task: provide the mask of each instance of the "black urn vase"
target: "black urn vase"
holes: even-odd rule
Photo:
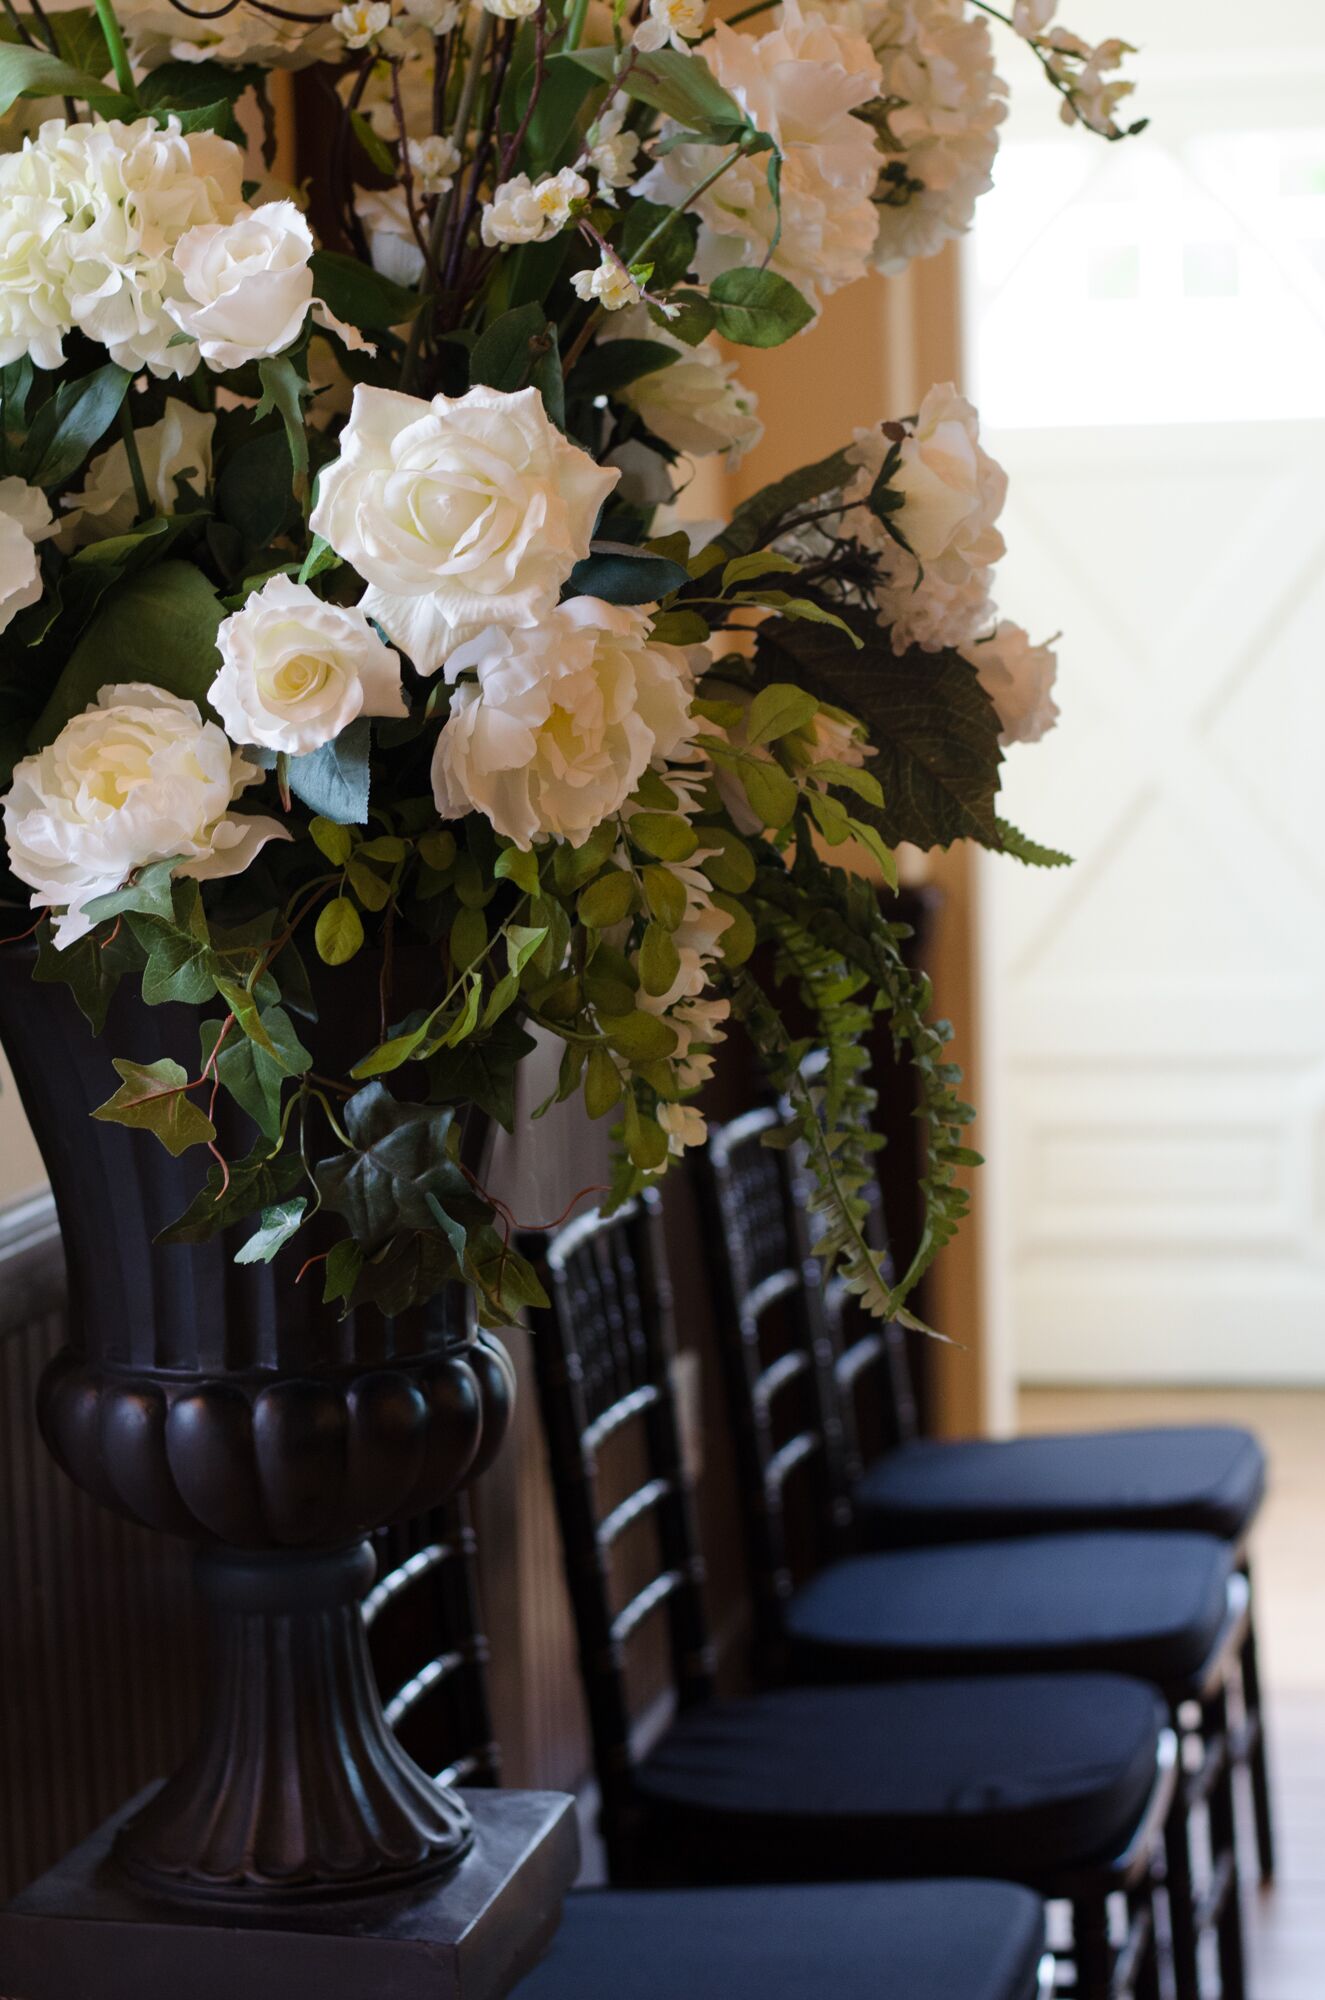
[[[373,1579],[372,1531],[435,1506],[489,1463],[508,1425],[513,1377],[501,1344],[476,1329],[462,1288],[398,1319],[322,1305],[319,1275],[296,1281],[311,1248],[304,1232],[269,1264],[235,1264],[234,1253],[253,1223],[200,1244],[159,1244],[156,1237],[186,1209],[203,1178],[197,1150],[175,1160],[149,1135],[89,1117],[115,1087],[110,1055],[198,1066],[199,1012],[177,1005],[148,1008],[127,979],[114,997],[103,1035],[95,1038],[65,986],[32,983],[30,951],[0,950],[0,1035],[53,1186],[68,1260],[70,1343],[41,1381],[38,1416],[45,1439],[65,1472],[107,1508],[198,1544],[197,1578],[214,1622],[210,1687],[201,1736],[186,1761],[117,1832],[115,1864],[151,1896],[235,1907],[363,1898],[447,1873],[464,1857],[474,1837],[469,1809],[410,1762],[385,1723],[370,1669],[358,1601]],[[374,1038],[376,970],[366,963],[361,981],[341,980],[319,1023],[300,1024],[319,1070],[338,1074]],[[213,1110],[222,1151],[241,1158],[257,1134],[223,1092]],[[463,1142],[471,1164],[482,1164],[483,1122],[469,1117]]]

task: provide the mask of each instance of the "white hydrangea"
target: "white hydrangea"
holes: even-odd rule
[[[198,494],[205,492],[211,481],[215,416],[174,397],[167,399],[163,416],[157,422],[135,429],[135,441],[149,496],[160,515],[172,515],[178,507],[178,481],[186,478]],[[119,439],[90,462],[81,491],[64,499],[68,511],[60,525],[59,544],[69,551],[87,543],[129,533],[136,521],[137,503],[124,442]]]
[[[605,250],[597,267],[573,273],[571,280],[572,287],[578,297],[585,302],[596,301],[607,313],[615,313],[638,304],[641,298],[641,288],[621,261]]]
[[[588,201],[591,187],[583,175],[571,168],[565,168],[534,183],[528,175],[520,174],[497,186],[490,202],[483,207],[481,225],[482,242],[489,247],[508,246],[549,240],[568,224],[574,203]]]
[[[27,166],[24,154],[10,154],[0,164],[0,366],[6,366],[27,354],[38,367],[55,370],[62,362],[63,340],[71,325],[59,268],[49,249],[67,218],[67,208],[53,191],[21,191],[20,176],[11,163]]]
[[[992,634],[962,649],[963,656],[976,669],[980,682],[996,708],[1001,726],[1001,743],[1036,743],[1054,726],[1060,713],[1052,696],[1057,674],[1057,659],[1050,642],[1035,646],[1024,629],[1010,620],[1001,620]]]
[[[781,231],[770,265],[798,286],[812,302],[864,275],[877,233],[873,198],[880,163],[871,126],[853,114],[880,95],[880,62],[864,38],[823,17],[803,14],[798,0],[787,0],[779,26],[756,38],[719,24],[705,51],[711,69],[759,129],[773,135],[782,154]],[[701,223],[696,267],[705,281],[736,265],[764,265],[777,232],[778,218],[767,174],[767,156],[747,157],[727,172],[693,205]],[[713,166],[711,149],[685,144],[665,155],[639,184],[639,194],[675,207]]]
[[[989,21],[969,13],[965,0],[850,0],[852,17],[880,60],[885,116],[879,120],[879,145],[885,159],[876,195],[878,232],[873,261],[885,274],[902,270],[912,259],[928,257],[970,226],[977,198],[990,187],[1000,125],[1006,115],[1006,86],[995,70]],[[838,19],[833,0],[810,0]]]
[[[5,358],[16,359],[23,325],[28,329],[27,351],[40,366],[57,366],[62,356],[57,332],[75,327],[107,348],[113,361],[135,371],[144,367],[160,377],[188,374],[198,365],[198,349],[191,344],[169,346],[177,330],[167,306],[185,296],[184,282],[171,253],[183,234],[200,225],[230,222],[243,211],[241,149],[209,132],[184,134],[176,117],[162,127],[149,117],[135,122],[49,120],[17,153],[0,156],[0,215],[14,203],[24,216],[33,197],[58,218],[42,242],[22,248],[0,224],[0,263],[7,248],[17,264],[17,300],[0,309],[0,328],[8,321]],[[53,301],[58,301],[59,327],[49,324]]]
[[[498,18],[517,21],[531,18],[538,10],[541,0],[480,0],[484,10]]]
[[[980,444],[978,412],[949,383],[928,390],[916,417],[901,427],[900,463],[889,484],[904,502],[891,518],[909,547],[901,547],[865,502],[894,442],[880,430],[858,432],[849,454],[860,469],[846,491],[842,529],[886,558],[887,579],[875,595],[880,622],[891,627],[893,648],[899,653],[914,645],[930,650],[967,645],[992,625],[991,571],[1006,546],[995,524],[1006,497],[1007,475]]]
[[[43,584],[36,544],[56,532],[45,493],[13,475],[0,479],[0,634],[7,628],[16,613],[41,599]]]
[[[698,39],[704,30],[707,13],[707,0],[650,0],[646,14],[632,37],[634,46],[643,52],[652,52],[669,45],[682,53],[686,53],[687,43]]]
[[[613,393],[616,400],[636,412],[651,432],[678,451],[699,457],[723,451],[730,469],[760,440],[764,430],[757,413],[757,398],[738,381],[735,367],[710,339],[692,347],[652,321],[645,309],[640,308],[614,318],[599,337],[607,341],[618,338],[646,341],[665,347],[677,356],[673,363],[640,376]]]

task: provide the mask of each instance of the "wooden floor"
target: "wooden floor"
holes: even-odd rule
[[[1267,1683],[1279,1852],[1278,1880],[1268,1893],[1248,1885],[1245,1896],[1250,1957],[1248,2000],[1325,2000],[1325,1391],[1267,1390],[1132,1391],[1039,1389],[1022,1391],[1019,1427],[1029,1432],[1172,1422],[1238,1422],[1256,1429],[1271,1456],[1272,1484],[1253,1547],[1263,1668]]]

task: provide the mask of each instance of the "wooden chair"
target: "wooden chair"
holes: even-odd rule
[[[1188,1702],[1200,1707],[1202,1760],[1167,1842],[1175,1971],[1181,2000],[1199,2000],[1198,1933],[1206,1927],[1217,1933],[1224,2000],[1241,2000],[1244,1984],[1234,1825],[1228,1692],[1247,1633],[1247,1592],[1226,1545],[1209,1536],[1167,1531],[1084,1531],[852,1554],[854,1517],[847,1471],[850,1453],[818,1264],[809,1254],[798,1149],[764,1143],[794,1131],[788,1113],[770,1106],[712,1131],[700,1169],[706,1183],[703,1202],[760,1612],[758,1636],[766,1669],[796,1678],[849,1679],[1105,1667],[1137,1673],[1161,1688],[1175,1723]],[[1188,1828],[1194,1805],[1206,1805],[1215,1860],[1208,1891],[1199,1902],[1193,1891]]]
[[[534,1354],[603,1806],[603,1827],[613,1880],[622,1884],[844,1881],[943,1873],[996,1875],[1072,1903],[1078,1992],[1084,2000],[1153,1999],[1159,1992],[1149,1886],[1175,1791],[1176,1740],[1155,1691],[1121,1675],[1020,1676],[869,1686],[785,1687],[734,1700],[717,1698],[700,1560],[680,1450],[671,1373],[670,1298],[658,1237],[657,1198],[649,1194],[608,1219],[593,1214],[525,1247],[537,1258],[552,1305],[531,1315]],[[645,1742],[627,1675],[650,1632],[661,1636],[649,1663],[666,1691],[647,1711],[664,1724]],[[1131,1917],[1121,1949],[1110,1943],[1109,1898],[1124,1895]]]
[[[1049,2000],[1053,1962],[1044,1951],[1043,1907],[1033,1895],[1003,1883],[943,1881],[777,1890],[587,1892],[571,1895],[549,1953],[517,1987],[517,2000],[740,2000],[799,2000],[820,1991],[849,2000]],[[409,1746],[443,1782],[488,1785],[497,1781],[498,1753],[491,1731],[485,1672],[488,1650],[479,1613],[472,1532],[462,1502],[377,1538],[380,1579],[365,1604],[370,1646],[387,1715]]]

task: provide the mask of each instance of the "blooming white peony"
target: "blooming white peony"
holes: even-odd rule
[[[58,300],[62,327],[76,327],[108,348],[112,360],[135,371],[145,366],[160,377],[191,373],[200,356],[193,345],[169,346],[177,329],[166,304],[184,297],[183,279],[170,254],[182,235],[198,225],[231,221],[243,210],[241,149],[209,132],[183,134],[175,116],[163,128],[147,117],[132,124],[98,120],[68,125],[61,119],[47,121],[20,152],[0,156],[0,215],[12,202],[34,197],[57,206],[61,216],[39,249],[29,247],[16,307],[0,308],[0,327],[18,310],[31,326],[28,350],[39,365],[58,365],[61,355],[43,316],[50,302],[35,281],[38,263]]]
[[[311,525],[371,586],[361,603],[424,673],[435,673],[450,647],[492,623],[533,627],[550,611],[575,562],[587,555],[596,515],[620,476],[566,440],[550,422],[536,388],[509,393],[478,385],[456,400],[439,394],[430,402],[387,389],[357,386],[339,458],[322,472]]]
[[[649,0],[646,16],[635,30],[632,39],[634,46],[643,52],[652,52],[669,45],[682,53],[686,52],[687,42],[696,40],[703,32],[707,13],[707,0]]]
[[[56,531],[45,493],[15,476],[0,478],[0,634],[5,630],[18,612],[41,599],[43,584],[36,544]]]
[[[196,491],[203,492],[211,481],[215,416],[174,397],[167,399],[163,417],[154,424],[135,429],[135,441],[149,495],[159,514],[172,515],[178,508],[178,479],[188,479]],[[68,511],[60,525],[59,545],[69,551],[90,542],[126,534],[133,528],[137,515],[137,503],[124,442],[120,439],[90,461],[82,490],[64,499]]]
[[[596,301],[608,313],[618,312],[638,304],[641,298],[640,286],[619,259],[604,251],[598,266],[573,273],[571,280],[572,288],[580,299],[586,302]]]
[[[338,54],[342,45],[325,12],[317,6],[284,0],[279,15],[241,1],[228,11],[219,7],[197,11],[203,18],[184,14],[168,0],[117,0],[116,10],[133,58],[148,70],[168,61],[217,62],[225,66],[297,69]]]
[[[649,640],[649,613],[581,595],[548,612],[532,631],[492,626],[449,655],[445,675],[455,686],[449,718],[439,737],[432,764],[433,795],[444,819],[480,810],[499,832],[526,849],[550,834],[578,846],[608,817],[621,809],[651,761],[665,758],[689,739],[692,662],[685,650]]]
[[[759,129],[773,136],[782,154],[780,239],[769,258],[779,221],[767,177],[767,156],[748,157],[729,170],[692,206],[701,221],[696,268],[704,281],[735,265],[770,265],[797,285],[812,302],[865,274],[877,231],[873,196],[880,165],[872,129],[853,113],[880,95],[881,66],[866,40],[828,19],[803,15],[798,0],[786,0],[779,26],[757,38],[719,24],[706,52],[710,68]],[[711,149],[684,144],[663,157],[640,183],[637,192],[660,203],[677,206],[713,166]]]
[[[354,189],[354,206],[367,235],[369,255],[374,269],[393,282],[409,288],[416,285],[425,268],[425,259],[412,223],[403,186],[397,185],[383,190]]]
[[[566,168],[532,183],[528,175],[519,174],[497,186],[490,202],[483,207],[481,222],[482,242],[490,248],[545,241],[559,233],[571,218],[572,204],[587,201],[591,192],[589,182],[573,168]]]
[[[268,840],[289,838],[288,830],[272,818],[231,814],[232,800],[264,775],[235,751],[218,725],[203,720],[196,705],[145,683],[102,687],[96,702],[66,724],[50,745],[18,763],[4,805],[4,826],[12,871],[33,890],[32,906],[58,910],[53,941],[62,949],[94,927],[85,904],[120,887],[135,869],[180,855],[178,874],[208,879],[241,873]]]
[[[292,200],[265,203],[230,222],[207,223],[189,230],[175,246],[174,259],[188,297],[166,305],[178,328],[197,339],[200,354],[209,367],[222,372],[280,352],[299,336],[312,301],[313,279],[310,263],[314,242],[307,222]]]
[[[643,339],[672,351],[678,357],[670,364],[638,377],[614,393],[615,399],[635,411],[654,434],[678,451],[699,457],[725,450],[727,467],[734,468],[746,451],[759,442],[764,430],[757,414],[757,398],[736,379],[736,369],[710,340],[691,347],[653,322],[642,308],[619,316],[605,327],[599,339]]]
[[[360,715],[404,717],[409,712],[402,691],[399,657],[385,646],[361,612],[321,601],[309,587],[279,574],[222,623],[216,639],[223,663],[209,691],[209,700],[232,740],[297,755],[320,748]]]
[[[862,468],[845,493],[849,509],[842,521],[844,531],[885,556],[889,575],[875,597],[881,623],[891,626],[893,647],[899,653],[914,644],[932,650],[967,644],[991,624],[990,573],[1006,546],[995,524],[1006,497],[1006,473],[980,446],[978,413],[949,383],[929,389],[914,420],[906,424],[892,489],[903,496],[903,506],[891,517],[910,549],[900,546],[862,502],[866,500],[891,446],[879,430],[858,432],[849,456]]]
[[[1014,742],[1037,743],[1055,724],[1060,713],[1052,695],[1057,673],[1057,659],[1050,643],[1033,646],[1025,630],[1011,621],[1001,620],[992,635],[962,649],[963,655],[976,670],[982,687],[993,702],[1001,725],[1000,740],[1005,746]]]

